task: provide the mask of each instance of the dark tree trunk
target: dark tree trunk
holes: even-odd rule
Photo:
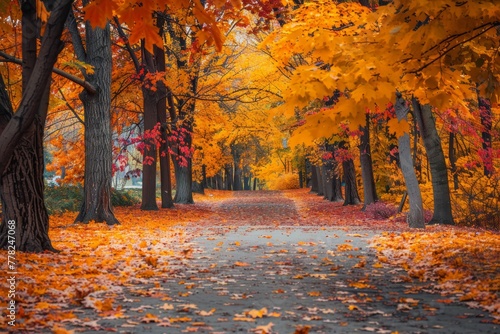
[[[426,105],[422,106],[416,98],[412,98],[413,111],[421,133],[429,162],[432,181],[434,201],[434,212],[430,224],[454,224],[452,213],[447,168],[441,144],[441,141],[436,129],[435,122],[432,115],[432,110],[430,105]]]
[[[354,163],[352,159],[347,159],[342,162],[343,171],[345,187],[345,194],[344,205],[355,205],[360,204],[360,200],[357,188],[355,168]],[[348,149],[348,145],[345,141],[339,142],[339,149]]]
[[[411,147],[409,134],[405,133],[404,135],[398,138],[398,143],[399,159],[400,165],[405,181],[407,192],[410,198],[410,209],[407,217],[407,221],[410,227],[415,228],[424,228],[425,226],[422,198],[418,182],[414,168],[413,161],[411,154]],[[404,100],[399,92],[396,92],[396,98],[395,109],[397,117],[399,121],[407,119],[407,115],[409,110],[406,104],[406,100]]]
[[[337,202],[345,201],[342,195],[342,186],[341,179],[338,172],[338,162],[332,158],[331,163],[332,163],[331,170],[329,177],[331,178],[331,183],[332,195],[330,201]]]
[[[231,149],[233,158],[234,173],[233,178],[233,189],[234,191],[238,191],[243,190],[242,179],[242,170],[240,166],[241,162],[241,149],[240,145],[232,145]]]
[[[219,173],[217,173],[215,177],[216,179],[216,189],[219,190],[224,190],[224,185],[223,178],[220,171]]]
[[[142,190],[142,197],[141,210],[153,211],[158,210],[156,199],[156,180],[157,158],[157,147],[153,140],[149,139],[144,140],[145,147],[143,153]],[[157,94],[146,86],[147,82],[144,82],[142,88],[144,107],[143,113],[144,129],[144,133],[153,131],[158,122],[157,98]],[[148,72],[152,72],[156,71],[156,67],[154,63],[153,56],[150,52],[145,49],[144,42],[142,48],[142,58]]]
[[[202,165],[202,185],[205,189],[207,186],[207,180],[206,165]]]
[[[319,190],[318,179],[316,166],[312,165],[311,168],[311,190],[309,191],[317,193]]]
[[[174,203],[185,204],[194,204],[192,189],[193,182],[192,177],[192,158],[183,154],[178,144],[172,148],[177,152],[177,156],[172,156],[172,160],[174,165],[176,184],[176,193],[174,199]],[[178,133],[183,134],[183,140],[187,149],[190,150],[192,146],[192,122],[190,114],[194,113],[194,110],[193,110],[185,116],[189,119],[184,119],[180,126],[174,126],[174,130]],[[189,107],[194,108],[194,104]]]
[[[84,91],[79,95],[84,107],[85,121],[85,161],[84,184],[84,194],[82,206],[75,222],[87,223],[91,221],[104,222],[110,225],[119,223],[114,215],[111,200],[112,166],[112,151],[111,108],[111,81],[112,61],[110,32],[109,23],[104,30],[98,27],[92,28],[88,22],[86,28],[86,62],[94,67],[94,73],[86,78],[93,85],[98,88],[96,93],[91,95]]]
[[[256,191],[257,189],[257,185],[258,179],[256,178],[254,178],[253,183],[253,190]]]
[[[317,195],[320,196],[324,196],[324,186],[322,174],[321,170],[321,166],[317,166],[315,167],[316,171],[316,175],[318,187]]]
[[[160,80],[156,83],[157,87],[157,120],[160,124],[161,138],[162,141],[159,150],[160,175],[161,185],[161,208],[170,208],[174,207],[172,195],[171,173],[170,162],[170,154],[168,148],[167,131],[168,127],[167,120],[167,89],[163,81]],[[165,63],[165,53],[163,49],[154,45],[154,52],[156,63],[156,67],[159,72],[165,72],[166,68]],[[160,28],[160,34],[162,34],[163,26],[163,18],[159,15],[157,19],[157,24]]]
[[[332,174],[332,167],[333,165],[331,160],[327,161],[323,161],[323,165],[321,166],[321,170],[324,187],[324,198],[330,201],[334,200],[333,199],[333,180],[331,176]]]
[[[233,190],[232,179],[233,181],[233,168],[232,164],[227,164],[224,169],[225,171],[225,190]]]
[[[493,158],[491,149],[492,147],[492,137],[491,133],[492,129],[492,115],[491,104],[489,100],[484,98],[479,97],[479,107],[480,117],[482,128],[482,146],[484,153],[483,163],[484,167],[484,176],[491,176],[493,171]]]
[[[450,131],[449,136],[449,156],[451,171],[453,179],[454,187],[455,190],[458,190],[459,186],[459,181],[456,163],[457,159],[456,156],[456,152],[455,145],[456,137],[454,132]]]
[[[0,248],[5,249],[8,245],[8,227],[6,222],[15,222],[16,239],[15,249],[19,251],[36,252],[47,250],[54,251],[48,233],[49,225],[47,212],[44,201],[43,192],[44,187],[43,178],[43,172],[44,166],[38,154],[38,149],[43,143],[41,128],[34,126],[31,130],[32,134],[26,134],[16,148],[9,164],[3,175],[0,189],[3,212],[3,222],[0,226]]]
[[[202,182],[198,182],[194,181],[192,187],[192,191],[195,193],[203,194],[205,193],[204,191],[205,187],[204,187]]]
[[[333,200],[331,201],[339,202],[344,201],[344,199],[342,195],[342,184],[340,176],[338,175],[337,166],[334,167],[333,184]],[[337,165],[337,163],[334,164]]]
[[[191,159],[187,159],[187,166],[181,166],[177,159],[173,159],[175,172],[176,184],[176,193],[174,198],[174,202],[181,204],[193,204],[194,202],[192,194],[192,172]]]
[[[344,205],[356,205],[361,203],[358,192],[356,182],[356,176],[355,172],[354,163],[352,159],[347,160],[342,162],[343,169],[344,171],[345,193]]]
[[[49,18],[38,56],[30,38],[36,38],[36,20],[34,16],[35,1],[26,1],[23,5],[23,47],[31,46],[23,51],[23,97],[14,118],[11,104],[2,78],[0,75],[0,199],[3,211],[0,229],[0,248],[20,251],[39,252],[46,250],[54,251],[48,235],[49,223],[43,196],[44,183],[43,176],[43,131],[48,104],[48,97],[52,70],[62,46],[60,39],[71,5],[71,1],[56,2]],[[15,230],[15,240],[9,238],[9,230]]]
[[[244,190],[251,190],[251,177],[249,174],[248,176],[244,176],[243,180],[244,186]]]
[[[373,172],[373,166],[371,154],[370,137],[370,127],[369,129],[370,122],[369,115],[367,112],[366,117],[366,126],[361,128],[362,134],[360,140],[359,151],[360,149],[360,157],[363,187],[364,203],[363,210],[369,205],[377,201],[378,199],[375,184]]]

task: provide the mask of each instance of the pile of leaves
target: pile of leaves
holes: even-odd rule
[[[500,261],[500,239],[498,233],[470,230],[454,227],[436,227],[427,228],[427,232],[403,232],[399,234],[392,232],[384,232],[381,236],[374,239],[373,244],[378,253],[378,260],[382,263],[386,263],[406,269],[408,277],[402,277],[403,280],[417,280],[431,283],[423,288],[449,297],[448,302],[459,300],[467,303],[470,307],[483,309],[491,313],[500,324]]]

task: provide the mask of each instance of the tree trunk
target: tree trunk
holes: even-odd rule
[[[363,186],[364,202],[363,211],[366,207],[366,206],[375,202],[378,200],[373,173],[373,166],[371,154],[370,137],[370,131],[369,127],[370,123],[369,115],[367,112],[366,117],[366,126],[361,128],[362,133],[359,146],[361,167]]]
[[[232,171],[233,169],[232,164],[228,164],[224,167],[225,173],[225,185],[224,189],[227,190],[233,190],[232,179],[233,181]]]
[[[333,199],[333,180],[331,176],[332,176],[332,167],[333,165],[331,160],[325,161],[324,159],[322,167],[321,168],[322,176],[324,187],[324,198],[330,201],[334,200]]]
[[[337,171],[336,172],[337,167],[335,167],[334,177],[333,182],[334,180],[333,186],[334,192],[333,201],[338,202],[344,201],[344,199],[342,195],[342,183]]]
[[[171,173],[170,162],[170,154],[168,148],[167,127],[168,129],[167,118],[167,89],[163,81],[160,80],[156,83],[157,87],[157,120],[160,124],[161,138],[162,141],[159,150],[160,173],[161,185],[161,208],[170,208],[174,207],[172,195]],[[157,71],[161,72],[165,72],[165,53],[163,49],[155,45],[154,50]],[[162,34],[163,26],[163,18],[159,15],[157,19],[157,24],[160,28],[160,34]]]
[[[311,168],[311,188],[310,192],[315,192],[316,194],[319,190],[318,179],[316,166],[312,165]]]
[[[158,210],[156,199],[156,180],[157,158],[157,147],[155,142],[151,139],[145,137],[144,142],[145,146],[143,152],[142,194],[141,210],[153,211]],[[144,134],[153,131],[158,122],[157,95],[154,91],[146,86],[147,82],[143,82],[142,90],[144,106],[143,114],[144,128]],[[142,58],[148,72],[152,72],[156,71],[152,54],[145,49],[144,42],[142,48]]]
[[[320,196],[324,196],[324,184],[322,175],[321,170],[321,166],[316,166],[315,169],[316,169],[316,173],[318,188],[317,195]]]
[[[192,194],[192,165],[191,167],[192,160],[187,158],[187,166],[181,166],[177,159],[173,159],[174,167],[175,171],[176,185],[176,193],[174,199],[174,203],[185,204],[193,204],[194,202]]]
[[[344,205],[356,205],[361,203],[358,192],[356,182],[356,176],[355,172],[354,163],[352,159],[347,160],[342,162],[344,172],[345,190],[345,194]]]
[[[454,224],[452,213],[447,168],[441,144],[441,141],[436,129],[435,122],[432,115],[432,110],[430,105],[426,105],[422,106],[414,96],[412,102],[414,112],[424,144],[426,151],[430,167],[430,172],[432,181],[434,201],[434,211],[433,216],[429,224]]]
[[[195,193],[203,194],[205,193],[204,191],[205,187],[204,187],[202,182],[198,182],[194,181],[192,187],[192,191]]]
[[[341,179],[338,172],[338,162],[334,160],[332,160],[331,179],[332,177],[332,197],[331,201],[338,202],[344,201],[344,199],[342,195],[342,186]]]
[[[409,134],[405,133],[404,135],[398,138],[398,148],[400,164],[406,186],[407,192],[410,198],[410,209],[407,217],[407,221],[410,227],[415,228],[424,228],[425,226],[424,214],[421,194],[418,182],[414,168],[411,153],[411,146]],[[405,101],[399,92],[396,92],[396,98],[395,109],[398,120],[407,120],[408,108]]]
[[[241,160],[241,149],[240,145],[231,145],[231,149],[233,158],[234,173],[233,178],[233,189],[234,191],[238,191],[243,190],[242,179],[242,170],[240,166]]]
[[[453,179],[454,186],[454,190],[458,190],[459,188],[459,181],[456,163],[457,159],[456,156],[455,141],[456,141],[455,137],[456,137],[454,132],[450,130],[449,137],[449,156],[451,171]]]
[[[16,148],[9,164],[2,177],[0,187],[0,194],[3,211],[3,221],[0,227],[0,248],[7,249],[10,244],[8,238],[9,226],[6,222],[15,222],[15,247],[16,251],[41,252],[45,250],[55,251],[48,236],[49,224],[48,216],[44,201],[43,159],[39,157],[39,149],[43,144],[43,129],[39,124],[33,126],[30,134],[26,134]]]
[[[48,97],[52,70],[62,46],[60,39],[71,5],[71,1],[60,1],[55,4],[48,21],[38,56],[32,48],[23,50],[23,97],[14,118],[12,106],[6,90],[3,79],[0,75],[0,200],[2,204],[2,223],[0,227],[0,248],[19,251],[38,252],[46,250],[54,251],[48,235],[49,223],[43,196],[44,185],[43,174],[43,130],[48,104]],[[24,39],[36,39],[36,22],[34,16],[34,1],[27,1],[22,5],[23,15],[23,47],[26,47]],[[8,238],[11,230],[15,230],[15,240]],[[27,43],[33,46],[32,42]]]
[[[84,107],[85,121],[85,157],[84,190],[83,202],[79,213],[74,222],[87,223],[91,221],[104,222],[110,225],[119,223],[114,214],[111,202],[112,162],[112,151],[111,108],[111,81],[112,61],[110,32],[109,23],[104,29],[93,27],[87,21],[86,28],[86,62],[94,67],[94,73],[87,76],[87,80],[99,89],[92,95],[84,91],[79,95]]]
[[[479,107],[480,117],[482,129],[481,131],[482,135],[482,141],[483,155],[484,175],[488,177],[492,175],[493,171],[493,158],[491,149],[492,147],[492,137],[491,133],[492,129],[492,115],[491,104],[489,100],[481,97],[479,97]]]
[[[216,174],[215,179],[216,177],[216,189],[219,190],[224,190],[224,186],[223,177],[220,171]]]

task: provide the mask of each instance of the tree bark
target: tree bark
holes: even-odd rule
[[[361,203],[358,192],[357,188],[356,179],[356,175],[354,163],[353,159],[347,159],[342,162],[345,186],[345,193],[344,206],[349,205],[356,205]],[[347,142],[343,141],[339,143],[339,149],[347,149]]]
[[[220,172],[215,175],[216,185],[216,189],[219,190],[224,190],[224,186],[223,177],[221,173],[222,172]]]
[[[156,182],[157,154],[158,152],[156,144],[152,138],[145,138],[144,141],[145,146],[143,152],[142,196],[141,210],[153,211],[158,210],[156,199]],[[147,86],[148,84],[153,85],[153,83],[143,82],[142,88],[144,108],[143,110],[144,132],[145,134],[154,130],[155,126],[158,124],[157,95],[154,91]],[[156,72],[156,67],[154,64],[153,55],[145,49],[144,43],[142,43],[142,55],[143,65],[149,73]]]
[[[407,192],[410,198],[410,208],[407,217],[407,221],[410,227],[415,228],[424,228],[425,226],[424,214],[421,194],[418,182],[414,168],[411,153],[411,146],[409,134],[405,133],[404,135],[398,138],[398,148],[400,165],[406,185]],[[395,109],[398,121],[407,120],[407,115],[409,110],[406,104],[406,100],[403,99],[401,93],[397,92],[396,97]]]
[[[43,196],[44,185],[43,174],[43,131],[48,105],[49,92],[52,69],[57,59],[62,46],[60,39],[71,5],[72,0],[63,0],[55,3],[47,24],[38,55],[33,47],[32,39],[35,38],[33,29],[36,25],[33,13],[34,1],[25,1],[22,8],[23,14],[22,24],[23,44],[23,58],[23,95],[21,102],[15,115],[2,77],[0,75],[0,199],[3,211],[0,229],[0,248],[14,249],[18,251],[39,252],[46,250],[54,251],[48,234],[49,222]],[[14,227],[15,241],[9,238],[10,225]]]
[[[338,174],[337,167],[336,165],[334,169],[333,188],[334,192],[333,199],[332,201],[339,202],[344,201],[344,199],[342,193],[342,184],[340,176]]]
[[[356,178],[354,164],[353,159],[349,159],[341,163],[343,167],[344,172],[345,190],[345,197],[343,205],[356,205],[361,203],[358,192],[356,182]]]
[[[233,178],[233,189],[234,191],[238,191],[243,190],[242,179],[242,170],[240,166],[241,162],[241,153],[242,149],[239,144],[234,144],[232,145],[231,146],[231,151],[233,158],[234,173]]]
[[[89,82],[97,88],[95,95],[84,91],[79,95],[84,107],[85,121],[85,157],[84,190],[83,202],[79,213],[74,222],[87,223],[91,221],[100,222],[105,222],[109,225],[118,224],[118,220],[115,218],[111,202],[112,166],[111,96],[111,79],[112,63],[110,30],[109,23],[104,29],[92,27],[86,22],[86,62],[94,67],[94,74],[86,75]]]
[[[452,131],[450,131],[449,136],[449,157],[452,176],[453,178],[454,190],[458,190],[459,188],[459,181],[457,168],[456,163],[457,159],[456,156],[456,151],[455,147],[456,137],[455,133]]]
[[[193,204],[194,202],[192,194],[192,160],[187,158],[187,166],[181,166],[178,160],[174,159],[174,164],[176,183],[176,193],[174,198],[174,202],[181,204]]]
[[[426,105],[422,106],[414,96],[412,100],[413,111],[419,127],[426,151],[430,167],[430,171],[432,182],[434,201],[434,211],[433,216],[429,224],[454,224],[451,206],[447,168],[441,144],[441,141],[436,129],[435,122],[432,115],[432,110],[430,105]]]
[[[224,167],[225,175],[225,185],[224,190],[233,190],[233,186],[232,182],[233,178],[233,174],[232,172],[233,168],[232,164],[228,164]]]
[[[375,182],[373,172],[373,166],[371,154],[370,137],[370,122],[369,115],[367,112],[366,117],[366,126],[361,128],[362,134],[360,140],[359,151],[360,149],[360,156],[361,170],[363,185],[364,202],[363,211],[366,207],[366,206],[375,202],[379,200],[376,191]]]
[[[316,171],[316,175],[318,187],[317,195],[320,196],[324,196],[324,184],[322,175],[321,170],[321,166],[317,166],[315,167]]]
[[[168,144],[167,131],[168,127],[167,120],[167,97],[168,93],[165,84],[161,80],[157,82],[157,120],[160,124],[161,138],[162,142],[159,149],[160,174],[161,184],[161,208],[170,208],[174,207],[172,195],[171,173],[170,162],[170,156]],[[156,46],[154,46],[154,52],[156,63],[156,69],[160,72],[165,72],[165,53],[163,49]],[[160,15],[157,19],[157,24],[160,28],[160,34],[162,34],[163,28],[163,19]]]
[[[311,166],[311,188],[310,192],[315,192],[316,194],[319,190],[318,179],[317,175],[317,171],[316,166],[312,165]]]
[[[492,137],[491,133],[492,129],[492,115],[491,104],[489,100],[481,97],[479,97],[479,108],[481,124],[482,128],[481,132],[482,138],[482,147],[484,152],[483,155],[484,175],[488,177],[492,175],[493,171],[493,158],[491,150],[492,146]]]
[[[332,163],[331,172],[330,176],[332,180],[332,197],[330,200],[334,202],[339,202],[344,201],[344,199],[342,195],[342,188],[341,179],[338,172],[338,163],[336,160],[332,159]]]
[[[333,184],[332,171],[332,167],[333,165],[331,160],[326,161],[325,159],[321,168],[322,177],[324,186],[324,198],[330,201],[334,200],[333,199]]]

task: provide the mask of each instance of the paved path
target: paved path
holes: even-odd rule
[[[500,327],[491,323],[485,312],[468,308],[465,304],[450,302],[449,298],[424,292],[433,288],[430,284],[407,282],[405,271],[377,265],[376,256],[367,244],[377,231],[348,231],[344,228],[301,226],[302,219],[293,201],[276,192],[238,192],[233,198],[225,199],[214,209],[210,226],[189,226],[187,235],[191,237],[183,244],[177,246],[188,250],[185,258],[172,259],[169,263],[172,269],[170,277],[153,277],[143,281],[130,281],[116,298],[121,300],[125,318],[117,319],[101,319],[84,327],[76,326],[77,332],[94,333],[113,331],[121,333],[182,333],[187,332],[210,333],[344,333],[363,332],[388,333],[500,333]],[[87,315],[89,319],[97,319],[92,310],[78,309],[80,319]]]

